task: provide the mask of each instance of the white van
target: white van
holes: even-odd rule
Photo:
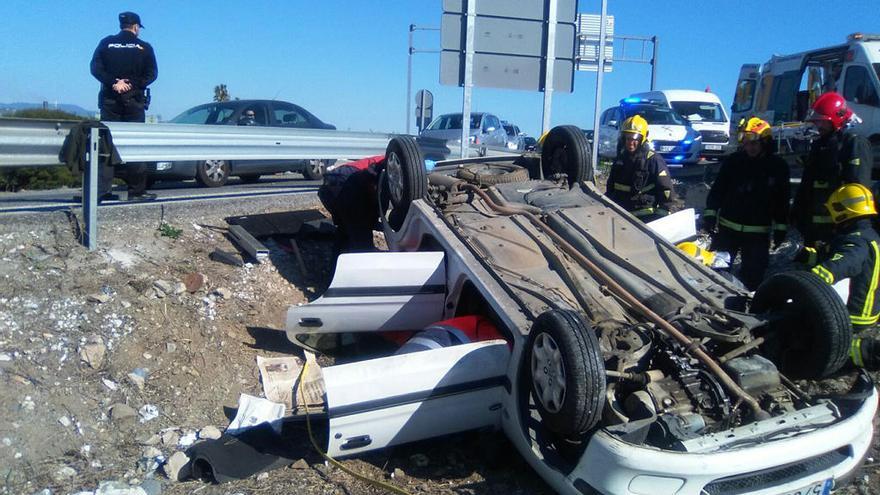
[[[702,154],[708,158],[715,158],[720,157],[726,153],[729,143],[730,131],[729,116],[717,95],[709,92],[694,90],[676,89],[678,90],[665,90],[636,93],[631,96],[655,101],[668,106],[690,122],[691,126],[702,135]]]

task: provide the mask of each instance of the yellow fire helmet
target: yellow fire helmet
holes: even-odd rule
[[[620,131],[621,134],[628,133],[638,134],[641,138],[641,142],[643,143],[647,140],[648,132],[648,122],[640,115],[635,115],[626,119],[621,126]]]
[[[676,245],[677,248],[693,258],[707,266],[711,267],[715,259],[715,253],[700,247],[694,242],[686,241],[688,242],[682,242]]]
[[[873,196],[869,188],[859,183],[849,183],[840,187],[832,193],[825,205],[831,216],[833,222],[838,223],[855,218],[877,214]]]
[[[737,138],[740,143],[747,141],[751,141],[759,139],[772,139],[772,133],[771,126],[765,121],[756,117],[752,117],[747,120],[741,118],[738,128]]]

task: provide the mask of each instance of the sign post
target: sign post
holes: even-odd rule
[[[419,90],[415,96],[416,108],[416,123],[419,133],[426,128],[433,118],[433,94],[427,90]]]

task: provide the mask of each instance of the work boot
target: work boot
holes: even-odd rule
[[[156,199],[157,195],[153,193],[143,192],[145,193],[133,194],[129,193],[128,197],[128,201],[136,202],[145,201],[151,201]]]
[[[875,371],[880,370],[880,340],[873,337],[853,337],[851,344],[850,355],[852,363],[856,366],[871,371]]]

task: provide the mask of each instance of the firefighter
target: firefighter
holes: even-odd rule
[[[873,228],[871,220],[877,215],[872,193],[867,187],[858,183],[850,183],[840,187],[831,194],[825,206],[834,226],[834,235],[828,247],[822,251],[807,246],[802,252],[799,259],[806,261],[812,272],[829,284],[848,278],[850,279],[849,294],[846,305],[854,331],[854,336],[851,347],[851,358],[855,365],[871,369],[880,369],[880,343],[870,330],[876,326],[880,312],[880,302],[877,298],[878,278],[880,274],[880,237]]]
[[[139,15],[132,12],[121,12],[119,16],[120,33],[102,38],[95,50],[90,65],[91,74],[102,84],[98,99],[102,121],[145,122],[145,112],[149,105],[149,93],[148,86],[157,79],[157,66],[154,51],[150,44],[137,38],[143,27]],[[127,163],[124,170],[119,170],[115,173],[124,179],[128,185],[128,198],[135,201],[156,199],[156,195],[146,192],[148,178],[146,163]],[[99,171],[99,188],[101,197],[108,197],[112,184],[113,170],[106,167]]]
[[[864,138],[846,130],[860,120],[847,105],[845,99],[834,91],[821,95],[815,102],[806,120],[814,124],[818,132],[818,138],[814,140],[805,161],[802,180],[793,204],[793,222],[804,237],[805,245],[816,247],[817,242],[830,242],[833,229],[832,220],[823,207],[831,192],[846,183],[859,183],[870,187],[873,158],[870,142]]]
[[[661,156],[650,150],[647,142],[648,132],[648,123],[641,115],[635,115],[626,119],[621,126],[617,157],[613,163],[607,185],[606,196],[631,213],[646,222],[668,215],[673,198],[672,183],[666,163]]]
[[[777,246],[784,241],[787,233],[787,221],[789,210],[789,167],[785,161],[773,153],[771,127],[766,121],[753,117],[741,124],[737,136],[741,148],[725,159],[708,195],[705,209],[701,218],[703,229],[713,233],[712,251],[727,251],[733,260],[739,252],[741,256],[740,279],[749,290],[756,290],[763,278],[768,265],[770,240]]]

